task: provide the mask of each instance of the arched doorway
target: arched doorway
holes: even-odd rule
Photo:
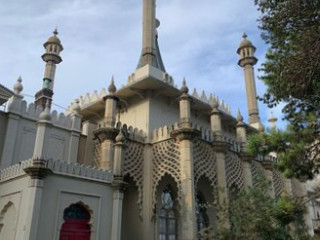
[[[64,212],[63,217],[65,222],[62,225],[60,232],[60,236],[59,240],[90,240],[91,231],[89,223],[90,219],[90,214],[88,210],[83,206],[80,204],[72,204],[72,205],[65,209]]]

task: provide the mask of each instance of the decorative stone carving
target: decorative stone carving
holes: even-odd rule
[[[273,183],[275,196],[280,196],[281,194],[284,190],[284,180],[280,172],[276,170],[273,170]]]
[[[240,189],[243,187],[244,183],[243,177],[243,173],[241,161],[235,153],[229,152],[226,155],[226,168],[227,186],[229,190],[231,186],[236,186]]]
[[[216,174],[216,158],[215,153],[211,146],[211,145],[204,141],[200,140],[195,140],[193,141],[194,145],[193,151],[194,159],[194,183],[196,187],[197,183],[202,176],[206,176],[209,180],[211,185],[214,189],[217,185]]]
[[[119,130],[115,128],[110,128],[104,127],[106,128],[100,128],[94,131],[94,133],[95,137],[99,139],[100,143],[101,142],[105,140],[112,140],[114,141],[119,132]]]
[[[153,167],[152,182],[153,180],[152,189],[152,206],[155,206],[156,202],[156,190],[160,180],[166,174],[172,176],[176,182],[178,187],[178,199],[181,203],[181,179],[180,160],[180,156],[179,145],[173,139],[169,139],[169,140],[157,143],[153,145],[153,157],[154,155],[153,163]]]
[[[138,198],[138,204],[140,215],[141,216],[142,216],[142,212],[143,196],[143,160],[144,146],[143,144],[128,140],[126,143],[127,147],[125,152],[124,167],[124,176],[128,174],[129,175],[133,178],[138,188],[139,195]]]
[[[30,174],[31,179],[44,179],[48,174],[52,173],[52,170],[47,167],[47,161],[43,159],[39,159],[37,158],[32,160],[32,165],[27,167],[28,168],[23,169],[29,176]]]
[[[175,139],[179,142],[183,140],[192,140],[200,136],[201,136],[201,132],[199,130],[191,128],[180,128],[182,129],[178,129],[171,132],[171,137]]]

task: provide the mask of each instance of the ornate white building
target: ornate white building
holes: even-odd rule
[[[42,57],[46,64],[42,87],[35,95],[35,102],[28,105],[21,94],[23,89],[20,77],[12,91],[0,85],[0,105],[7,101],[6,111],[0,111],[0,239],[13,240],[31,239],[36,240],[49,239],[72,240],[76,239],[149,240],[153,239],[166,240],[180,239],[185,240],[196,239],[196,233],[203,227],[216,225],[217,211],[213,208],[203,209],[200,203],[225,202],[228,197],[228,190],[232,185],[240,188],[255,185],[254,175],[263,174],[273,183],[269,193],[274,196],[284,193],[301,195],[306,194],[305,184],[296,180],[284,179],[279,172],[272,168],[273,158],[253,158],[243,153],[247,135],[263,130],[259,116],[253,67],[256,63],[255,48],[245,34],[237,52],[240,57],[238,64],[244,69],[249,119],[249,123],[244,123],[240,111],[235,118],[226,103],[213,96],[190,94],[185,79],[180,90],[175,86],[173,79],[166,71],[160,55],[156,29],[160,23],[155,16],[155,0],[143,0],[143,47],[137,70],[128,77],[128,83],[118,90],[112,78],[108,91],[94,92],[92,96],[86,95],[73,102],[65,114],[50,110],[54,89],[56,65],[62,61],[60,54],[63,49],[56,30],[44,45],[45,51]],[[228,227],[228,218],[221,223]]]

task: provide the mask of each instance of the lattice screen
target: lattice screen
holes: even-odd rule
[[[211,145],[204,141],[198,139],[193,141],[194,147],[193,146],[194,164],[194,185],[197,186],[197,183],[202,176],[206,176],[210,181],[211,187],[215,188],[217,184],[216,167],[216,157],[213,149]]]
[[[281,194],[284,190],[284,180],[280,172],[276,170],[273,170],[273,184],[275,196],[280,196]]]
[[[99,140],[98,142],[97,138],[95,141],[94,139],[93,155],[93,162],[94,166],[98,167],[100,166],[101,158],[101,144]]]
[[[259,162],[253,161],[252,160],[251,167],[252,181],[253,187],[258,187],[259,185],[259,180],[262,176],[264,179],[265,175],[264,177],[264,171],[263,167]]]
[[[236,153],[230,152],[229,151],[226,155],[226,169],[227,185],[228,189],[229,189],[234,186],[235,186],[240,189],[242,188],[244,184],[243,175],[242,165],[241,161],[238,157]]]
[[[129,174],[134,180],[137,185],[139,194],[138,199],[138,203],[140,215],[142,214],[141,209],[142,211],[143,195],[143,163],[144,157],[143,159],[144,145],[139,143],[138,143],[127,140],[126,143],[127,147],[125,151],[124,168],[124,175],[125,175]]]
[[[153,185],[152,183],[153,188],[153,192],[152,196],[153,198],[152,202],[154,207],[156,201],[155,196],[157,187],[160,180],[165,174],[172,176],[176,182],[178,187],[178,196],[179,202],[181,199],[181,181],[180,158],[180,153],[178,144],[173,139],[169,139],[169,140],[157,143],[153,145],[153,172],[152,177]]]

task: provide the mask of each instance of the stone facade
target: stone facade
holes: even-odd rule
[[[63,49],[55,31],[45,44],[46,52],[43,56],[46,66],[44,82],[35,102],[28,105],[23,99],[21,80],[17,85],[5,111],[0,111],[0,139],[0,239],[60,239],[71,231],[74,222],[78,222],[85,230],[73,234],[89,234],[90,239],[128,240],[133,239],[170,239],[193,240],[202,227],[216,225],[218,212],[214,209],[201,209],[201,203],[228,202],[228,189],[235,186],[240,189],[255,185],[255,176],[263,174],[273,183],[269,193],[274,197],[286,192],[290,194],[301,194],[305,192],[304,184],[296,180],[284,179],[270,164],[277,159],[271,157],[249,156],[243,153],[247,135],[263,130],[257,106],[253,69],[256,60],[253,55],[255,48],[245,37],[238,50],[240,57],[239,66],[244,67],[249,109],[249,124],[244,123],[240,111],[235,118],[226,103],[213,95],[206,97],[204,93],[199,96],[196,90],[190,95],[185,79],[180,90],[176,87],[172,78],[164,69],[156,39],[156,28],[160,23],[155,17],[155,0],[144,0],[143,31],[143,50],[138,69],[129,76],[127,85],[117,90],[113,78],[107,92],[104,88],[99,93],[87,94],[72,103],[64,115],[50,110],[53,95],[43,94],[48,90],[53,91],[55,64],[61,63],[60,53]],[[228,228],[229,223],[226,217],[221,223]]]

